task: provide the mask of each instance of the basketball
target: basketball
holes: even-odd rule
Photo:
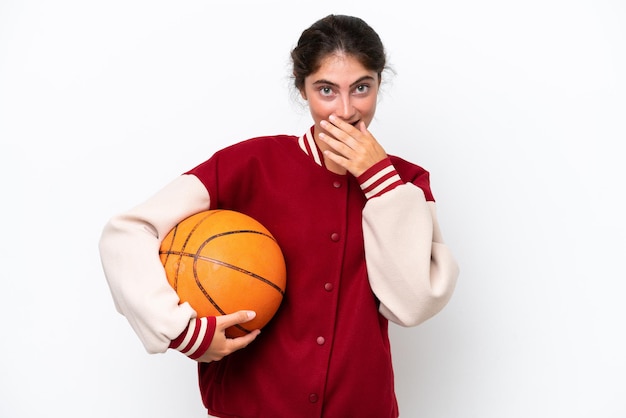
[[[286,283],[286,267],[282,251],[272,234],[260,223],[248,215],[233,210],[207,210],[188,217],[177,224],[165,237],[161,243],[159,253],[168,281],[178,294],[181,303],[188,302],[200,317],[229,314],[241,310],[253,310],[257,314],[251,321],[228,328],[225,335],[232,338],[245,335],[255,329],[263,328],[276,313],[283,299]]]

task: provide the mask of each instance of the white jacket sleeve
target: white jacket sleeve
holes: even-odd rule
[[[368,201],[363,212],[363,225],[366,259],[370,283],[373,291],[380,301],[380,311],[388,320],[403,326],[415,326],[430,318],[437,313],[447,304],[454,290],[459,272],[459,267],[450,250],[443,242],[436,216],[435,203],[426,201],[423,190],[411,183],[407,183]]]
[[[179,304],[179,298],[167,281],[158,253],[161,241],[177,223],[193,214],[209,208],[209,196],[207,190],[197,177],[190,175],[181,175],[145,202],[126,212],[112,217],[104,227],[99,243],[99,250],[105,276],[111,291],[116,309],[125,316],[149,353],[165,352],[171,341],[182,333],[196,313],[187,303]]]

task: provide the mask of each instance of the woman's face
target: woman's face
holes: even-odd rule
[[[316,138],[321,129],[319,124],[321,120],[326,120],[332,114],[353,125],[362,120],[368,127],[374,116],[380,82],[377,72],[366,69],[357,59],[349,55],[341,54],[332,54],[323,59],[319,70],[305,78],[304,88],[301,92],[303,98],[308,101],[311,114],[315,124]]]

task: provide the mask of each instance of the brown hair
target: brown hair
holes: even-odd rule
[[[386,66],[386,53],[379,35],[364,21],[357,17],[331,14],[319,20],[302,32],[297,44],[291,52],[291,58],[293,65],[294,86],[300,91],[304,88],[304,81],[307,76],[317,71],[325,57],[334,53],[342,53],[352,56],[358,60],[366,69],[377,72],[380,81],[381,75]]]

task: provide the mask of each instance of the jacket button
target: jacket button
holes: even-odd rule
[[[330,292],[331,291],[332,291],[334,287],[332,283],[325,283],[324,288],[325,290]]]
[[[323,345],[325,342],[325,338],[321,336],[317,337],[316,341],[318,345]]]
[[[333,187],[338,188],[342,187],[341,186],[341,182],[337,181],[334,181],[333,183]]]
[[[316,403],[318,400],[318,395],[313,393],[309,395],[309,401],[312,403]]]
[[[331,236],[331,240],[335,242],[339,241],[339,234],[337,233],[332,233]]]

